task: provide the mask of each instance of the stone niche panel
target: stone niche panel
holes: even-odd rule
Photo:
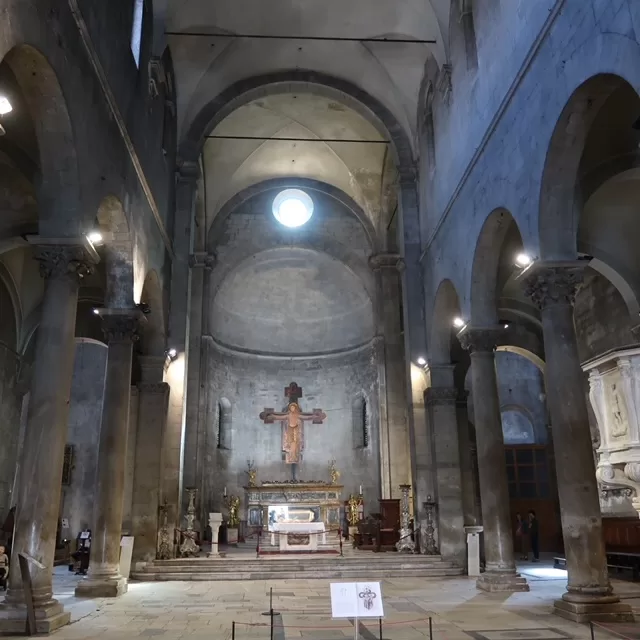
[[[293,380],[304,389],[300,404],[304,412],[320,407],[328,416],[322,425],[305,422],[303,459],[296,475],[299,481],[329,481],[329,461],[334,460],[340,473],[339,484],[344,486],[344,496],[357,492],[361,484],[366,499],[376,502],[380,494],[379,447],[379,408],[376,360],[373,345],[338,355],[293,359],[262,357],[230,351],[217,345],[209,337],[206,433],[206,451],[202,481],[204,504],[211,510],[224,510],[221,496],[225,486],[228,493],[241,496],[243,512],[246,508],[244,487],[248,483],[247,460],[253,461],[257,470],[257,484],[291,480],[290,468],[283,460],[280,423],[264,424],[259,418],[259,413],[269,406],[281,411],[287,405],[283,389]],[[366,447],[355,447],[353,402],[358,394],[364,394],[367,402],[369,441]],[[232,431],[225,438],[230,448],[220,448],[217,431],[219,404],[222,397],[229,401],[231,420],[224,426]]]
[[[589,375],[589,397],[598,427],[595,449],[596,461],[596,474],[601,486],[601,504],[603,512],[621,514],[631,511],[640,512],[640,347],[613,351],[587,362],[582,367]]]

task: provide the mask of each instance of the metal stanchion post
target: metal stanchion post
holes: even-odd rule
[[[235,640],[235,621],[232,621],[232,631],[231,640]]]
[[[340,552],[340,557],[343,557],[343,542],[342,531],[340,528],[338,531],[339,538]]]
[[[590,621],[589,624],[590,628],[591,640],[595,640],[595,634],[593,622]]]
[[[379,640],[383,640],[382,627],[382,618],[379,618]]]
[[[430,615],[429,620],[429,639],[432,640],[433,640],[432,623],[432,618]]]

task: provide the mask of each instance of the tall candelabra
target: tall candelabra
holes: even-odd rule
[[[157,558],[162,560],[171,559],[173,556],[173,548],[172,537],[168,523],[168,506],[165,500],[164,504],[159,506],[159,518],[160,526],[158,531],[157,550]]]
[[[426,520],[422,538],[423,546],[426,555],[438,555],[439,553],[435,537],[435,515],[436,503],[429,494],[426,502],[423,504],[424,508]]]
[[[412,537],[412,531],[410,525],[410,510],[409,493],[412,486],[404,484],[399,486],[402,494],[401,501],[401,516],[400,539],[396,544],[397,551],[402,552],[415,553],[415,543]]]
[[[184,535],[184,539],[180,548],[180,552],[183,557],[196,556],[200,551],[200,547],[195,543],[196,535],[194,526],[196,518],[196,511],[195,502],[197,493],[197,489],[193,488],[187,488],[186,490],[189,497],[187,512],[185,518],[187,525],[186,529],[183,533]]]

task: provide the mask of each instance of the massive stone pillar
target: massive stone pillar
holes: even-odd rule
[[[477,500],[478,490],[476,479],[476,466],[475,462],[476,454],[475,439],[472,434],[468,416],[468,392],[460,392],[456,400],[456,413],[457,417],[462,487],[462,496],[464,520],[465,526],[479,526],[482,522],[479,500]]]
[[[141,381],[138,385],[139,394],[138,403],[138,417],[133,486],[132,513],[132,526],[134,539],[133,562],[150,562],[156,558],[158,529],[158,511],[160,503],[162,476],[162,435],[166,429],[170,386],[163,381],[165,358],[160,356],[144,356],[138,358],[141,370]]]
[[[132,350],[140,319],[139,310],[117,309],[105,309],[100,312],[108,345],[108,356],[101,426],[92,532],[92,541],[88,577],[76,586],[76,595],[87,597],[116,597],[127,591],[127,580],[119,573],[120,545],[124,498],[131,382]]]
[[[465,567],[466,547],[466,538],[464,528],[461,470],[456,409],[457,390],[452,386],[431,386],[426,390],[425,395],[432,435],[431,439],[434,452],[436,495],[438,507],[438,540],[441,557],[462,567]],[[452,384],[452,367],[430,367],[432,384],[439,385],[448,382]]]
[[[488,591],[528,591],[529,587],[524,579],[517,574],[514,559],[513,535],[510,518],[510,506],[503,437],[494,352],[501,332],[498,328],[468,328],[459,335],[462,346],[470,352],[478,460],[486,566],[486,570],[477,581],[477,588]]]
[[[26,614],[18,554],[24,554],[40,563],[44,568],[31,563],[31,572],[38,631],[48,633],[69,622],[70,614],[52,597],[52,575],[60,501],[64,451],[66,441],[70,393],[74,358],[74,335],[78,292],[80,279],[91,272],[99,259],[94,249],[84,240],[46,240],[39,237],[35,250],[45,282],[41,320],[38,331],[21,466],[29,476],[17,485],[16,511],[9,590],[0,618],[0,630],[24,632]]]
[[[370,258],[369,263],[374,272],[376,287],[376,307],[377,333],[381,338],[378,351],[378,369],[380,400],[380,430],[381,486],[383,498],[391,498],[394,493],[399,491],[399,486],[411,481],[409,450],[409,437],[406,412],[406,392],[404,374],[405,367],[400,308],[400,280],[398,269],[400,258],[399,254],[377,254]]]
[[[600,508],[585,394],[584,378],[579,359],[573,316],[573,306],[576,289],[582,279],[583,263],[536,263],[523,276],[526,292],[541,311],[546,361],[546,386],[555,453],[558,489],[568,575],[567,592],[555,604],[555,612],[562,616],[579,622],[598,620],[632,619],[631,608],[620,603],[618,597],[614,595],[608,577]]]

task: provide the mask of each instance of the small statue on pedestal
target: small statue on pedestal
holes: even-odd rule
[[[330,484],[332,485],[336,485],[340,477],[340,473],[336,467],[336,463],[335,459],[329,462],[329,466]]]
[[[246,472],[248,476],[248,487],[257,487],[256,480],[257,474],[257,470],[252,460],[247,460],[248,469]]]

